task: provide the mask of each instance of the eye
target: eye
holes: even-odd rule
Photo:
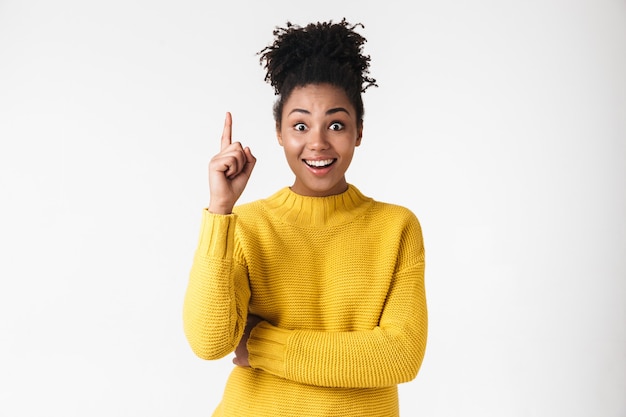
[[[340,122],[333,122],[329,127],[329,129],[335,131],[339,131],[344,129],[344,124]]]
[[[308,128],[307,127],[304,123],[298,123],[294,125],[294,129],[297,131],[304,131]]]

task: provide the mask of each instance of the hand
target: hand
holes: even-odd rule
[[[248,357],[247,342],[249,338],[251,330],[260,322],[264,320],[260,317],[255,315],[249,314],[248,317],[246,327],[243,335],[235,351],[235,355],[236,355],[233,359],[233,363],[238,366],[249,367]]]
[[[218,214],[230,214],[237,200],[243,192],[256,162],[256,158],[252,154],[248,147],[244,147],[238,142],[233,143],[231,138],[232,132],[232,115],[227,111],[221,141],[221,148],[219,153],[212,158],[209,164],[209,178],[210,196],[209,211]]]

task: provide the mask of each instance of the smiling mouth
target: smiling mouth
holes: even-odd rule
[[[314,168],[325,168],[332,165],[336,160],[337,159],[326,159],[324,160],[303,160],[304,163],[308,166]]]

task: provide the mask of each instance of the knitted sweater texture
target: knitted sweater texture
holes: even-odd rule
[[[351,184],[345,193],[327,197],[305,197],[284,188],[269,198],[237,206],[230,215],[216,215],[204,210],[200,235],[183,307],[184,330],[192,350],[202,359],[219,359],[233,352],[243,335],[248,313],[264,318],[251,333],[247,343],[250,367],[234,367],[228,380],[220,404],[212,416],[259,417],[299,416],[390,417],[399,415],[397,384],[412,380],[417,375],[425,352],[427,333],[427,313],[424,282],[424,250],[420,225],[414,214],[404,207],[376,201],[363,195]]]

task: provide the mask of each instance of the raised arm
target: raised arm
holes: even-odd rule
[[[203,212],[201,232],[190,275],[183,308],[183,321],[185,334],[192,349],[202,359],[218,359],[233,351],[241,338],[244,330],[250,293],[246,266],[234,260],[233,256],[235,244],[234,233],[236,222],[236,215],[230,213],[245,187],[256,161],[249,148],[245,148],[238,142],[233,143],[231,139],[232,125],[231,114],[227,113],[222,134],[220,152],[212,158],[209,167],[210,203],[208,209]]]

